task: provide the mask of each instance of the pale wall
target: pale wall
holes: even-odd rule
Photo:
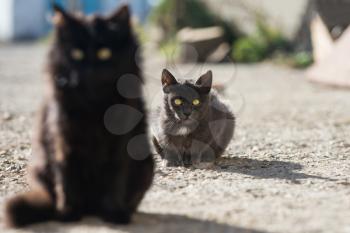
[[[8,40],[13,37],[13,16],[12,12],[13,6],[13,1],[11,0],[1,0],[0,5],[0,40]]]
[[[16,39],[36,38],[43,35],[45,33],[47,25],[46,13],[47,5],[47,0],[15,0],[15,7],[13,12],[14,14],[14,34]]]
[[[268,16],[268,19],[271,24],[281,29],[286,35],[290,37],[294,35],[300,24],[301,18],[305,10],[308,0],[239,0],[201,0],[208,3],[212,9],[213,9],[220,15],[229,20],[233,20],[239,24],[239,28],[243,28],[245,32],[251,33],[250,32],[254,31],[254,20],[249,13],[246,11],[244,6],[248,6],[249,9],[259,10],[263,12]]]
[[[46,18],[46,12],[48,1],[46,0],[0,0],[0,40],[5,41],[16,39],[20,39],[35,38],[39,37],[45,34],[47,28],[48,22]]]

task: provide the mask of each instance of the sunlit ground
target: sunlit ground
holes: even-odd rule
[[[169,68],[197,79],[194,73],[212,69],[215,81],[226,85],[226,96],[237,114],[237,125],[235,137],[224,156],[213,170],[172,169],[163,167],[157,156],[156,178],[153,186],[146,196],[140,208],[143,213],[136,216],[133,225],[126,227],[106,225],[99,221],[89,219],[80,224],[71,225],[45,224],[32,228],[25,232],[107,232],[279,232],[290,233],[321,232],[350,232],[350,91],[333,89],[310,84],[304,79],[303,72],[266,64],[249,66],[243,65],[235,66],[231,64],[200,66],[167,64]],[[46,50],[44,44],[34,45],[20,45],[0,46],[0,187],[1,207],[5,198],[15,193],[26,189],[25,169],[31,154],[30,140],[35,113],[38,107],[43,91],[42,71]],[[153,54],[144,54],[144,71],[147,83],[145,91],[149,108],[154,108],[161,101],[160,82],[160,73],[167,63],[160,57]]]

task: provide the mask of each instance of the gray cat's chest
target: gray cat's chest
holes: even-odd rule
[[[198,125],[195,130],[189,129],[182,129],[182,127],[179,127],[180,131],[178,135],[167,135],[167,141],[175,147],[181,150],[186,151],[192,148],[195,141],[196,142],[203,142],[207,143],[210,142],[210,138],[212,137],[209,128],[210,127],[206,124],[205,123]]]
[[[168,135],[168,139],[169,141],[172,145],[173,146],[179,149],[181,149],[179,148],[186,150],[184,149],[189,149],[191,146],[193,139],[192,135],[180,136],[176,136]]]

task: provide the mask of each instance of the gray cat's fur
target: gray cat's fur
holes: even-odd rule
[[[156,150],[166,162],[167,166],[184,166],[207,167],[214,164],[216,158],[220,157],[227,147],[233,136],[235,124],[235,119],[234,114],[214,90],[211,90],[212,84],[212,72],[210,71],[203,75],[195,82],[192,80],[177,80],[169,71],[165,69],[162,74],[162,81],[164,96],[164,103],[157,111],[152,122],[153,142]],[[175,105],[174,100],[179,98],[184,101],[180,107]],[[199,99],[201,103],[199,106],[192,105],[193,99]]]

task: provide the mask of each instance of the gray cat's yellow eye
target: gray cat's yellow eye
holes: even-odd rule
[[[71,57],[75,60],[80,61],[84,58],[84,54],[82,50],[78,49],[72,49],[71,52]]]
[[[97,55],[98,59],[101,60],[107,60],[111,58],[112,54],[111,50],[107,48],[102,48],[98,50]]]
[[[200,100],[198,99],[194,99],[192,102],[193,105],[198,106],[200,104]]]
[[[182,105],[183,101],[180,99],[175,99],[174,101],[175,105],[179,106]]]

